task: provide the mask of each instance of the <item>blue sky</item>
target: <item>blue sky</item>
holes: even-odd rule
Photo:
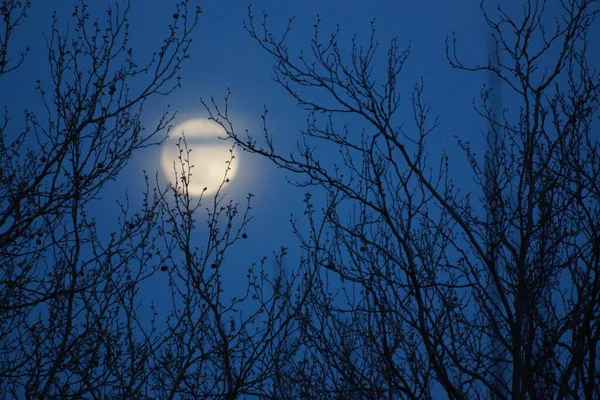
[[[433,115],[439,115],[441,124],[431,141],[432,159],[446,147],[455,163],[457,174],[464,175],[464,157],[457,153],[454,135],[476,139],[482,123],[476,117],[471,104],[485,78],[452,69],[445,60],[445,38],[456,31],[462,53],[468,61],[484,55],[487,34],[477,2],[454,1],[363,1],[355,0],[333,1],[271,1],[254,1],[253,10],[258,19],[267,11],[272,30],[281,32],[290,17],[295,17],[289,43],[291,52],[307,50],[317,16],[321,18],[326,34],[339,25],[343,46],[356,34],[359,42],[368,40],[373,19],[383,61],[389,41],[397,35],[401,49],[411,45],[411,54],[405,66],[402,83],[406,105],[405,118],[409,124],[412,117],[409,98],[413,85],[421,79],[425,81],[425,96],[431,104]],[[262,112],[265,106],[269,109],[269,128],[281,148],[293,148],[305,123],[306,115],[273,79],[273,62],[242,27],[248,16],[248,1],[200,1],[204,12],[194,36],[189,59],[181,72],[183,86],[169,97],[156,97],[146,105],[143,120],[149,127],[155,126],[162,109],[167,106],[178,113],[176,124],[195,118],[208,117],[199,99],[222,98],[231,90],[230,112],[234,116],[235,130],[260,133]],[[285,174],[262,159],[245,154],[238,154],[239,172],[225,191],[235,200],[242,203],[249,192],[254,194],[252,215],[254,219],[248,227],[248,239],[242,242],[229,254],[226,279],[232,286],[243,282],[248,266],[284,246],[291,250],[287,265],[293,266],[298,246],[289,222],[291,215],[302,218],[304,190],[286,184]],[[60,27],[72,29],[74,24],[70,19],[75,1],[44,1],[36,1],[16,34],[15,48],[29,46],[32,50],[20,71],[1,83],[2,103],[8,105],[15,126],[21,126],[21,109],[42,111],[42,105],[35,91],[35,81],[49,82],[44,34],[49,34],[52,10],[56,10]],[[115,200],[123,200],[126,189],[134,203],[141,200],[143,169],[152,177],[157,173],[164,185],[167,179],[160,167],[160,148],[151,148],[136,155],[117,181],[106,187],[94,210],[109,231],[118,211]],[[132,0],[131,22],[131,45],[136,53],[145,55],[158,47],[172,16],[174,1]],[[92,1],[89,12],[102,18],[108,1]],[[20,93],[9,98],[8,93]]]
[[[481,126],[471,106],[472,99],[477,96],[484,77],[476,78],[450,68],[444,54],[445,38],[456,29],[458,38],[464,45],[464,54],[468,57],[485,50],[485,28],[479,18],[480,8],[462,1],[446,2],[416,2],[319,1],[297,2],[262,1],[254,3],[253,10],[259,18],[263,11],[267,12],[273,28],[282,30],[289,17],[295,17],[290,46],[295,51],[306,49],[318,13],[326,30],[339,25],[343,38],[349,39],[355,34],[366,40],[370,32],[370,23],[374,18],[383,56],[391,37],[398,36],[402,47],[411,45],[411,55],[406,66],[403,83],[407,102],[413,85],[421,78],[425,79],[426,96],[432,105],[434,114],[440,114],[442,125],[432,143],[432,152],[445,147],[455,148],[454,134],[476,136]],[[238,122],[235,128],[239,131],[246,129],[259,134],[261,113],[265,104],[269,111],[269,127],[281,147],[294,145],[305,122],[306,115],[285,92],[272,81],[273,62],[243,29],[243,21],[247,19],[247,2],[235,1],[226,4],[211,2],[204,5],[204,19],[196,35],[192,58],[185,71],[183,88],[168,100],[182,116],[205,115],[198,98],[223,97],[229,87],[232,93],[230,107]],[[291,213],[301,214],[303,190],[293,188],[286,184],[283,173],[259,158],[240,153],[240,171],[230,188],[232,194],[241,196],[248,192],[255,194],[253,215],[255,219],[249,229],[251,248],[258,258],[284,245],[293,249],[295,241],[291,236],[291,228],[288,221]],[[408,106],[406,119],[413,117]],[[135,164],[129,169],[135,174]],[[465,123],[465,118],[472,119],[471,123]]]
[[[289,45],[292,54],[308,48],[317,14],[326,30],[340,26],[342,42],[348,44],[353,35],[364,42],[369,37],[371,20],[375,21],[382,59],[390,39],[397,36],[401,48],[411,45],[411,54],[405,66],[402,83],[406,107],[400,117],[410,124],[412,116],[409,96],[414,84],[423,78],[425,86],[424,94],[432,108],[432,114],[439,116],[440,125],[430,139],[431,161],[445,149],[449,153],[453,178],[467,190],[471,184],[465,158],[457,146],[455,136],[472,142],[476,151],[482,154],[485,148],[479,134],[485,127],[472,105],[487,77],[483,74],[468,73],[450,68],[444,53],[446,37],[456,33],[459,54],[466,63],[484,62],[487,58],[488,27],[484,23],[478,1],[450,0],[416,1],[321,0],[287,1],[264,0],[254,2],[253,9],[258,19],[266,11],[273,30],[281,32],[290,17],[295,17]],[[293,148],[307,116],[272,78],[274,63],[242,27],[247,15],[249,1],[201,1],[203,10],[190,52],[191,56],[181,73],[183,86],[170,96],[151,100],[145,109],[144,123],[154,127],[162,109],[167,105],[178,114],[176,125],[190,119],[208,117],[199,99],[214,96],[219,101],[231,90],[230,109],[237,131],[249,130],[259,136],[261,127],[260,116],[266,106],[269,110],[269,128],[281,148]],[[232,287],[244,281],[246,268],[285,245],[290,249],[289,263],[293,265],[298,246],[289,222],[291,214],[302,218],[304,189],[298,189],[286,184],[286,175],[265,160],[248,154],[238,154],[239,170],[235,178],[226,188],[227,195],[243,204],[248,192],[254,193],[252,217],[247,233],[249,237],[232,250],[224,267],[231,271],[226,280]],[[57,9],[59,20],[65,22],[71,14],[73,0],[41,0],[35,2],[28,18],[20,28],[16,47],[29,46],[32,51],[21,70],[9,80],[0,81],[0,105],[8,104],[15,126],[20,126],[23,109],[41,110],[40,98],[35,93],[35,81],[48,79],[43,32],[48,32],[51,10]],[[97,214],[104,217],[118,210],[114,201],[122,198],[126,189],[134,202],[140,202],[144,169],[152,178],[156,172],[164,185],[166,178],[160,167],[160,148],[151,148],[136,155],[117,181],[108,186],[97,203]],[[137,53],[145,53],[157,47],[172,14],[172,0],[133,0],[131,45]],[[93,0],[93,10],[102,10],[107,1]],[[593,37],[600,39],[597,23]]]
[[[406,107],[401,116],[410,125],[412,114],[409,95],[414,84],[423,78],[426,97],[441,125],[430,138],[431,161],[445,149],[450,156],[452,170],[457,180],[469,186],[468,167],[454,137],[472,141],[476,150],[482,153],[485,149],[479,135],[484,126],[471,106],[487,76],[452,69],[446,60],[444,49],[446,37],[456,34],[459,53],[465,62],[485,61],[490,30],[484,23],[478,2],[457,0],[405,1],[364,1],[356,0],[286,1],[254,1],[252,9],[258,19],[267,11],[271,29],[281,32],[290,17],[295,18],[289,44],[292,53],[307,49],[318,14],[326,33],[339,26],[343,46],[355,35],[360,42],[369,39],[371,21],[375,21],[382,61],[390,39],[398,36],[400,48],[411,47],[411,53],[404,69],[402,85]],[[201,1],[203,12],[191,49],[191,56],[181,73],[183,86],[170,96],[155,98],[146,105],[144,121],[148,126],[154,126],[162,109],[168,105],[178,114],[175,124],[194,118],[207,118],[201,99],[222,98],[231,90],[230,109],[237,131],[248,130],[258,136],[261,126],[260,116],[265,106],[269,109],[269,127],[281,149],[293,147],[305,122],[306,115],[273,79],[273,62],[242,27],[248,16],[248,1]],[[226,191],[230,197],[242,203],[248,192],[254,193],[252,221],[248,229],[249,238],[230,255],[230,263],[241,270],[283,246],[289,247],[291,264],[297,246],[289,221],[291,215],[301,216],[304,190],[287,185],[284,173],[258,157],[238,153],[239,171]],[[21,70],[12,79],[1,82],[2,103],[9,103],[12,115],[18,115],[21,109],[40,110],[41,102],[35,92],[35,79],[47,80],[47,58],[43,35],[49,32],[51,11],[56,10],[60,23],[66,27],[75,1],[44,1],[35,2],[18,35],[17,47],[29,46],[32,50]],[[133,0],[130,21],[132,28],[131,45],[138,54],[146,54],[158,46],[172,15],[172,2],[153,0]],[[107,187],[98,203],[98,215],[109,215],[117,210],[114,200],[123,198],[125,190],[137,202],[143,187],[143,169],[151,176],[158,172],[163,184],[167,180],[160,167],[160,148],[152,148],[137,154],[116,182]],[[107,1],[91,2],[90,11],[102,17]],[[231,275],[243,280],[245,273]],[[6,93],[20,93],[9,99]]]
[[[267,11],[272,28],[282,30],[289,17],[295,17],[294,28],[288,44],[293,51],[307,50],[314,23],[318,14],[327,30],[339,25],[342,38],[348,40],[354,35],[366,41],[370,31],[370,22],[374,19],[382,57],[390,38],[397,36],[401,47],[411,46],[411,54],[405,67],[402,79],[406,101],[413,85],[422,78],[425,84],[425,96],[432,106],[432,115],[439,115],[441,125],[430,144],[433,153],[446,149],[452,155],[456,154],[455,167],[462,171],[460,156],[455,151],[455,135],[476,141],[482,126],[472,107],[472,101],[478,97],[481,84],[485,83],[485,76],[451,69],[444,54],[445,38],[455,33],[459,44],[459,53],[466,62],[484,61],[489,30],[484,24],[478,2],[452,1],[361,1],[357,0],[305,1],[262,1],[253,2],[253,10],[258,17]],[[260,128],[260,115],[265,105],[269,110],[269,126],[279,143],[294,144],[306,115],[272,79],[273,62],[243,28],[250,2],[243,1],[200,2],[204,11],[192,45],[191,58],[182,71],[183,87],[170,96],[156,99],[146,108],[145,117],[149,126],[154,124],[160,111],[167,105],[178,114],[176,124],[191,118],[207,117],[199,98],[209,99],[212,94],[219,100],[231,89],[230,110],[235,117],[236,129],[257,132]],[[35,3],[17,35],[16,47],[29,46],[32,50],[20,72],[2,83],[3,103],[7,103],[7,93],[20,93],[8,100],[14,113],[26,108],[35,110],[41,104],[34,92],[35,80],[48,78],[44,64],[47,58],[42,33],[48,33],[51,10],[57,10],[59,21],[66,22],[71,15],[73,0],[57,2],[45,0]],[[260,210],[260,205],[292,200],[284,196],[290,189],[278,173],[261,160],[242,154],[239,161],[243,169],[230,189],[232,193],[252,192],[257,195],[255,212]],[[130,19],[132,27],[132,47],[142,54],[156,47],[171,14],[171,1],[134,1]],[[131,163],[118,186],[134,188],[138,182],[137,175],[145,168],[150,174],[159,158],[150,150]],[[93,2],[92,12],[102,10],[108,2]],[[407,106],[407,121],[411,117]]]

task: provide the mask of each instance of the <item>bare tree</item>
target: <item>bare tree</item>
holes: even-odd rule
[[[142,125],[142,109],[147,99],[172,93],[180,84],[179,72],[190,51],[191,36],[201,13],[189,0],[179,2],[166,20],[167,30],[155,53],[141,55],[129,45],[131,2],[115,0],[102,18],[93,15],[84,0],[76,3],[69,24],[64,26],[56,13],[46,39],[50,79],[36,81],[43,112],[25,111],[25,125],[20,127],[7,105],[0,136],[0,398],[232,398],[273,393],[273,366],[286,364],[293,351],[282,348],[295,325],[287,306],[290,296],[278,289],[285,282],[264,272],[264,263],[248,268],[248,286],[237,299],[224,292],[222,269],[234,267],[226,256],[236,242],[247,238],[251,194],[243,206],[226,199],[221,189],[213,198],[189,196],[188,186],[193,174],[185,141],[180,142],[179,181],[163,188],[146,179],[146,188],[139,208],[125,196],[111,226],[110,217],[96,219],[104,187],[118,176],[135,152],[162,142],[175,115],[167,109],[151,132]],[[3,29],[0,33],[0,77],[18,74],[29,50],[13,49],[11,43],[30,7],[29,1],[0,1]],[[167,299],[148,296],[148,281],[162,278],[169,283]],[[223,165],[223,186],[228,182],[228,165]]]
[[[599,75],[588,63],[587,34],[599,9],[596,1],[561,0],[560,16],[553,18],[545,1],[527,1],[520,15],[511,15],[500,8],[492,15],[482,3],[483,17],[494,33],[494,54],[481,65],[467,66],[458,57],[454,38],[447,43],[449,65],[469,72],[488,71],[497,77],[510,97],[517,99],[497,114],[490,99],[490,88],[483,87],[477,110],[491,128],[484,136],[492,151],[480,158],[458,134],[458,142],[471,164],[476,189],[451,180],[449,156],[433,161],[427,158],[427,141],[441,127],[423,97],[423,81],[416,84],[408,100],[401,95],[399,79],[410,51],[401,49],[397,39],[391,40],[385,65],[375,65],[379,45],[373,33],[364,46],[354,39],[346,56],[336,31],[324,36],[322,20],[318,19],[307,51],[294,54],[286,42],[293,20],[279,36],[269,29],[266,15],[258,22],[250,10],[247,31],[275,61],[275,79],[309,114],[294,154],[279,152],[265,120],[264,135],[259,138],[237,133],[214,100],[204,105],[240,148],[269,159],[276,165],[298,176],[296,185],[307,188],[305,214],[310,228],[296,230],[304,254],[296,269],[303,280],[296,285],[305,300],[296,304],[300,348],[286,370],[284,398],[390,398],[427,399],[443,392],[450,398],[595,399],[600,397],[599,347],[600,331],[600,152],[598,137]],[[413,121],[404,121],[398,110],[412,106]],[[317,208],[312,196],[323,196],[326,205]]]
[[[294,351],[286,348],[285,338],[292,334],[295,329],[293,314],[289,312],[290,295],[280,289],[287,283],[283,275],[268,274],[266,267],[268,257],[264,257],[258,265],[254,264],[244,270],[238,261],[228,262],[229,249],[238,241],[250,239],[245,231],[250,219],[249,213],[252,194],[248,195],[245,207],[224,198],[221,191],[228,181],[226,169],[221,187],[207,207],[201,199],[190,197],[188,187],[193,174],[189,162],[189,150],[184,140],[179,143],[181,154],[177,171],[184,171],[172,189],[172,197],[162,193],[159,200],[162,221],[159,231],[164,240],[163,252],[168,255],[163,262],[161,269],[168,274],[173,312],[166,321],[167,327],[164,333],[166,344],[153,354],[155,370],[152,378],[158,399],[184,398],[231,399],[252,397],[269,398],[274,391],[272,382],[278,365],[287,363]],[[248,280],[248,287],[234,295],[226,289],[223,274],[245,274]],[[197,243],[199,225],[206,225],[207,233],[202,246]],[[198,221],[202,206],[206,208],[206,222]],[[274,261],[281,262],[281,254]],[[229,163],[234,161],[233,153]]]
[[[128,43],[130,26],[127,19],[131,6],[128,1],[114,3],[102,19],[91,15],[85,2],[79,1],[73,11],[71,29],[61,24],[56,13],[46,39],[50,79],[36,81],[43,112],[25,111],[25,126],[17,126],[7,107],[1,131],[0,156],[1,175],[0,262],[0,331],[1,343],[0,391],[3,397],[54,398],[82,397],[88,393],[103,393],[131,397],[143,392],[146,360],[152,343],[142,343],[132,336],[138,324],[132,302],[138,286],[153,270],[142,267],[149,257],[155,240],[150,230],[156,218],[156,204],[149,203],[137,214],[124,202],[118,228],[108,237],[101,237],[95,218],[90,215],[101,189],[118,175],[135,151],[161,142],[160,134],[174,117],[166,110],[154,130],[146,132],[140,120],[144,102],[151,97],[168,94],[179,86],[178,72],[188,53],[191,32],[197,24],[200,9],[191,9],[188,0],[177,4],[164,41],[155,54],[137,54]],[[30,2],[2,1],[2,74],[17,74],[26,52],[14,63],[9,43],[30,6]]]

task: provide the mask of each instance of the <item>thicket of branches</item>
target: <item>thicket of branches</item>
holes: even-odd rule
[[[31,106],[20,126],[23,111],[6,104],[0,137],[0,397],[41,399],[100,398],[140,399],[145,398],[233,398],[268,390],[264,385],[271,373],[264,358],[277,352],[277,338],[288,333],[280,304],[284,296],[274,296],[262,264],[248,270],[248,287],[237,300],[224,295],[220,269],[229,248],[240,239],[248,221],[251,195],[243,205],[226,200],[221,193],[208,200],[188,196],[191,173],[186,143],[181,141],[177,171],[185,171],[174,185],[162,187],[147,179],[141,207],[132,204],[124,192],[119,215],[105,215],[102,190],[123,170],[134,153],[162,142],[175,115],[166,109],[158,122],[149,123],[142,110],[147,99],[168,95],[180,86],[179,72],[189,55],[192,33],[198,23],[201,10],[188,0],[174,4],[173,13],[165,17],[165,37],[156,42],[155,53],[142,54],[129,43],[131,27],[127,18],[135,9],[129,1],[114,1],[103,15],[92,15],[85,0],[79,0],[69,16],[55,15],[46,35],[48,65],[37,82],[40,106]],[[29,1],[5,0],[0,2],[0,79],[11,79],[27,61],[28,49],[14,48],[14,37],[31,34],[20,29],[32,6]],[[169,281],[169,298],[157,298],[149,295],[157,281]],[[240,304],[250,303],[243,316],[239,314]],[[152,302],[160,302],[162,314]],[[3,103],[10,97],[3,93]]]
[[[309,113],[308,122],[299,135],[296,153],[278,152],[276,136],[270,134],[266,123],[263,137],[248,137],[228,128],[228,118],[215,103],[206,105],[216,120],[223,122],[231,138],[246,151],[265,157],[298,177],[296,184],[307,188],[305,214],[311,229],[297,232],[304,254],[297,267],[304,299],[296,304],[299,350],[286,372],[285,398],[432,398],[432,393],[445,393],[449,398],[550,399],[594,399],[600,397],[600,174],[599,111],[600,81],[597,68],[588,64],[588,32],[599,10],[597,1],[562,0],[557,8],[543,1],[527,1],[517,14],[483,8],[485,21],[493,33],[492,54],[477,65],[465,65],[456,54],[461,43],[448,39],[447,54],[450,66],[469,72],[488,72],[512,101],[496,109],[492,87],[484,87],[475,108],[490,128],[483,133],[488,148],[483,157],[476,154],[465,138],[455,135],[471,166],[476,189],[467,179],[454,180],[450,173],[452,162],[445,154],[440,160],[428,159],[427,141],[444,131],[443,122],[433,118],[420,81],[408,96],[401,92],[402,69],[410,53],[395,38],[387,49],[387,63],[376,65],[379,44],[374,34],[364,47],[353,41],[347,54],[336,30],[330,35],[323,34],[324,22],[318,20],[307,50],[294,52],[287,43],[292,21],[280,35],[270,31],[266,15],[258,22],[251,12],[246,30],[275,61],[275,80]],[[310,200],[315,193],[326,196],[326,205]]]
[[[417,82],[411,94],[404,94],[402,69],[411,52],[394,38],[383,58],[374,32],[363,47],[353,40],[346,53],[337,33],[323,35],[323,22],[318,20],[307,50],[294,53],[286,42],[292,23],[279,36],[250,12],[245,29],[275,61],[275,79],[308,113],[307,125],[300,132],[296,153],[280,152],[277,137],[270,134],[265,112],[264,136],[238,135],[223,105],[213,101],[204,105],[236,145],[289,171],[306,190],[304,219],[293,223],[303,257],[285,262],[295,266],[279,275],[248,259],[248,286],[232,299],[220,272],[237,242],[246,238],[252,194],[244,205],[230,201],[219,191],[214,197],[190,198],[187,188],[193,173],[185,140],[181,142],[177,171],[184,171],[173,185],[162,186],[147,179],[141,207],[130,203],[125,193],[110,233],[96,219],[104,187],[118,176],[134,153],[162,142],[174,116],[166,110],[152,131],[145,130],[143,106],[148,99],[175,91],[201,11],[188,0],[180,1],[166,18],[166,35],[152,54],[139,54],[129,43],[131,2],[116,0],[104,15],[92,16],[84,0],[78,1],[67,25],[57,15],[46,35],[48,68],[37,83],[40,105],[23,114],[6,103],[0,132],[0,398],[254,398],[425,399],[443,396],[454,399],[596,399],[600,397],[600,160],[599,132],[600,80],[597,70],[588,64],[588,33],[600,8],[596,0],[561,0],[560,16],[550,15],[546,2],[531,0],[515,15],[482,7],[493,36],[492,54],[477,65],[463,64],[453,38],[446,43],[449,64],[468,73],[490,73],[511,102],[497,108],[492,87],[483,87],[476,108],[485,124],[486,154],[477,154],[459,134],[456,141],[471,164],[474,184],[451,179],[452,158],[428,159],[428,142],[445,130],[426,102],[423,82]],[[12,47],[31,4],[27,1],[0,0],[0,80],[20,73],[30,50]],[[148,283],[168,280],[169,298],[148,298]],[[168,316],[149,305],[154,300],[170,304]],[[283,247],[273,260],[281,266],[287,253]]]

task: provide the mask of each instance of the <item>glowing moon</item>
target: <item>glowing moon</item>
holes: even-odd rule
[[[180,159],[180,151],[177,144],[184,134],[188,149],[192,150],[189,154],[189,164],[191,168],[191,175],[188,189],[190,195],[195,196],[214,194],[226,178],[232,180],[237,170],[237,158],[231,159],[231,143],[217,138],[225,133],[223,127],[212,121],[200,119],[192,119],[184,122],[174,128],[172,136],[163,145],[161,156],[161,163],[164,172],[174,187],[178,178],[178,186],[182,189],[182,165]],[[186,153],[182,140],[181,145],[181,158],[185,161]],[[189,167],[184,164],[185,169]]]

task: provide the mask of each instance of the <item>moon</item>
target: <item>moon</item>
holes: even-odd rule
[[[232,146],[223,140],[219,139],[219,135],[223,136],[225,132],[223,127],[213,121],[201,119],[190,119],[176,126],[173,130],[174,134],[164,143],[161,155],[161,164],[164,172],[173,186],[177,186],[180,190],[184,188],[182,178],[187,174],[182,172],[182,163],[179,157],[185,161],[186,154],[182,139],[184,135],[188,148],[192,150],[189,154],[189,164],[191,168],[191,175],[188,190],[191,196],[211,195],[215,194],[225,179],[233,180],[237,170],[237,158],[232,158]],[[182,153],[176,144],[181,143]],[[188,166],[184,163],[183,167],[187,170]]]

